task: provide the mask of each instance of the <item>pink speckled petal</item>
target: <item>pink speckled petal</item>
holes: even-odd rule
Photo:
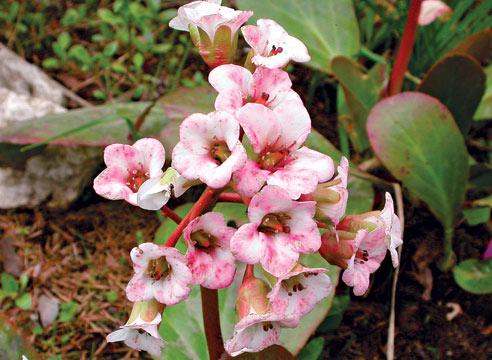
[[[292,209],[293,203],[286,191],[276,186],[265,186],[261,191],[252,198],[248,210],[248,215],[251,222],[260,222],[265,215],[272,213],[279,213],[288,212]]]
[[[237,118],[252,146],[254,151],[258,154],[268,146],[277,143],[281,133],[280,123],[273,111],[263,105],[254,103],[249,103],[242,107],[236,114]]]
[[[124,144],[111,144],[105,148],[104,153],[104,161],[107,167],[118,167],[129,170],[139,169],[139,164],[142,160],[140,154],[138,150],[132,146]]]
[[[162,169],[164,165],[165,161],[165,150],[162,144],[158,140],[150,138],[142,138],[134,143],[133,148],[139,151],[140,158],[143,163],[144,168],[147,169],[151,178],[161,176],[163,173]]]
[[[236,185],[236,189],[238,193],[242,195],[247,197],[251,197],[255,195],[261,188],[265,182],[269,173],[269,171],[261,169],[255,161],[251,160],[247,160],[244,166],[238,170],[233,174],[233,180]]]
[[[93,186],[96,193],[105,198],[112,200],[119,200],[123,199],[136,206],[136,196],[131,195],[136,195],[132,191],[126,184],[128,176],[128,172],[120,167],[116,166],[110,166],[102,171],[94,180]]]
[[[268,103],[270,107],[272,102],[280,103],[281,101],[291,89],[292,83],[287,72],[277,69],[268,69],[260,67],[256,69],[253,75],[253,83],[252,96],[255,98],[261,98],[263,94],[268,94]]]
[[[281,233],[273,235],[259,234],[264,236],[264,240],[265,247],[260,260],[261,264],[266,271],[275,276],[282,276],[290,271],[296,263],[299,258],[299,253],[292,249],[292,239],[289,234]]]
[[[418,20],[418,24],[422,26],[427,25],[431,23],[444,14],[452,12],[452,10],[447,4],[442,1],[438,0],[424,0],[421,9]]]
[[[236,259],[248,264],[254,264],[259,262],[261,255],[264,251],[265,245],[263,238],[257,229],[258,229],[259,223],[249,223],[241,226],[235,233],[231,239],[230,244],[230,248]]]
[[[238,90],[244,97],[247,96],[250,91],[251,83],[253,76],[249,70],[241,66],[230,64],[222,65],[212,70],[209,75],[209,81],[212,86],[219,93],[226,90]]]

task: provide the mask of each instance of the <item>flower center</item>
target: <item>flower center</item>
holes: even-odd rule
[[[190,237],[196,247],[203,250],[208,249],[212,247],[216,244],[216,238],[212,235],[200,229],[192,233]]]
[[[270,51],[268,56],[271,57],[269,56],[274,56],[283,52],[283,48],[281,47],[277,47],[274,45],[272,45],[272,47]]]
[[[138,192],[138,191],[140,187],[144,182],[150,178],[150,176],[148,172],[144,170],[143,165],[139,163],[139,168],[137,169],[132,170],[128,170],[128,175],[126,184],[134,193]]]
[[[247,97],[243,98],[243,106],[248,103],[254,103],[261,104],[266,106],[268,101],[270,97],[270,95],[264,92],[263,92],[260,97],[253,97],[248,95]]]
[[[367,250],[358,249],[355,256],[355,262],[358,264],[364,264],[368,259],[369,254]]]
[[[156,281],[158,281],[162,278],[167,276],[170,273],[171,269],[170,265],[168,263],[164,257],[161,257],[161,258],[150,260],[148,266],[146,273],[148,276]]]
[[[285,165],[288,159],[289,152],[286,148],[285,150],[275,151],[267,151],[260,155],[259,162],[260,167],[265,170],[273,171],[276,169]]]
[[[213,159],[219,164],[220,164],[224,163],[231,154],[231,152],[225,142],[217,142],[211,145],[210,154]]]
[[[281,213],[282,214],[268,214],[264,216],[258,229],[258,231],[269,234],[275,234],[281,232],[290,233],[290,227],[284,223],[291,218],[289,215]]]
[[[270,322],[265,322],[262,327],[263,329],[263,331],[268,332],[268,331],[273,329],[273,324]]]

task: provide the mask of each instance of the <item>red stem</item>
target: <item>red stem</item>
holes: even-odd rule
[[[318,221],[316,221],[317,227],[320,228],[328,228],[328,225],[322,222]]]
[[[218,201],[221,202],[228,202],[239,203],[243,203],[243,200],[239,194],[235,193],[229,193],[221,193],[218,198]]]
[[[175,211],[171,209],[166,206],[161,207],[161,211],[162,215],[172,220],[176,223],[179,224],[182,220],[182,219]]]
[[[200,197],[188,213],[182,220],[178,225],[174,232],[173,232],[164,246],[169,247],[174,247],[181,235],[183,231],[189,223],[192,220],[201,215],[206,208],[210,206],[214,199],[216,191],[212,189],[207,187]]]
[[[387,90],[387,95],[390,96],[397,94],[401,91],[403,83],[414,45],[418,24],[418,20],[423,0],[411,0],[409,12],[406,23],[402,39],[400,44]]]
[[[212,360],[218,360],[224,352],[224,346],[220,326],[220,322],[218,298],[218,294],[217,290],[213,290],[202,287],[200,287],[201,292],[202,310],[205,333],[207,341],[209,357]]]
[[[242,282],[247,281],[245,280],[250,279],[254,277],[254,265],[250,264],[247,264],[245,270],[243,277],[243,278]]]

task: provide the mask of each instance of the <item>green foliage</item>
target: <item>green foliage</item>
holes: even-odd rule
[[[61,322],[68,322],[72,320],[76,315],[79,309],[79,305],[74,301],[73,300],[60,304],[60,310],[59,314],[58,319]]]
[[[328,315],[321,325],[319,326],[318,331],[324,333],[326,333],[337,329],[341,323],[343,318],[343,314],[347,308],[349,304],[350,300],[350,295],[342,295],[340,296],[336,296],[333,300],[332,307]]]
[[[319,359],[323,350],[325,343],[325,339],[322,337],[315,337],[302,349],[297,358],[299,360],[315,360]]]
[[[358,53],[360,45],[359,38],[359,31],[351,0],[305,0],[301,1],[295,0],[277,0],[273,1],[253,0],[238,0],[237,4],[240,9],[254,11],[253,19],[264,18],[270,18],[276,21],[287,30],[289,34],[302,40],[308,48],[311,58],[308,65],[322,72],[330,72],[329,65],[331,59],[335,56],[339,55],[352,56]]]
[[[454,278],[456,282],[460,287],[469,292],[475,294],[488,294],[492,293],[492,259],[482,261],[477,259],[469,259],[459,263],[459,264],[453,268],[453,272]]]
[[[473,226],[479,225],[487,222],[490,218],[491,211],[490,207],[478,207],[468,208],[463,210],[463,214],[468,225]]]
[[[1,286],[0,291],[0,301],[5,299],[9,299],[13,300],[15,306],[20,308],[24,310],[30,310],[32,306],[32,298],[30,293],[26,292],[26,290],[29,280],[28,276],[26,274],[22,274],[18,280],[12,275],[6,272],[2,272],[0,278],[0,282]]]
[[[492,119],[492,65],[490,65],[485,69],[486,79],[486,88],[485,93],[483,97],[475,114],[474,119],[478,121]]]
[[[368,132],[370,141],[375,153],[392,174],[411,192],[425,202],[433,213],[443,225],[447,234],[446,249],[446,254],[452,257],[451,242],[451,236],[456,218],[460,212],[465,196],[465,191],[469,170],[467,150],[462,136],[452,116],[446,108],[434,98],[421,93],[412,93],[408,92],[387,98],[376,105],[369,115],[368,124]]]

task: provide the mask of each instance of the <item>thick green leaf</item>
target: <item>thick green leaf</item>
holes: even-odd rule
[[[323,322],[318,329],[319,332],[326,333],[337,329],[341,323],[343,318],[343,315],[349,304],[350,300],[350,295],[342,295],[340,296],[336,296],[333,300],[332,307],[329,314]]]
[[[128,127],[124,118],[127,118],[133,122],[149,107],[150,102],[140,102],[138,103],[108,104],[69,111],[36,119],[15,123],[0,132],[0,143],[21,144],[34,144],[47,141],[56,144],[71,146],[105,146],[112,143],[127,143]],[[183,88],[162,97],[150,111],[141,130],[142,136],[156,136],[163,142],[169,156],[178,138],[178,129],[181,122],[186,116],[196,112],[212,112],[215,93],[210,87],[199,87],[197,88]]]
[[[366,212],[371,211],[373,206],[375,193],[371,182],[370,181],[351,176],[349,178],[347,189],[348,187],[349,194],[347,206],[345,214],[360,214]]]
[[[368,133],[370,142],[376,154],[388,169],[397,179],[402,181],[404,186],[426,203],[448,232],[452,231],[456,217],[459,213],[465,196],[465,190],[469,171],[468,156],[463,137],[458,128],[450,112],[438,100],[425,94],[414,92],[407,92],[387,98],[378,103],[370,113],[368,121]]]
[[[24,310],[30,310],[32,306],[32,298],[30,294],[29,293],[25,293],[23,294],[15,300],[15,305],[20,308]]]
[[[488,294],[492,293],[492,259],[484,261],[476,259],[468,259],[460,263],[452,269],[455,281],[460,287],[469,292],[476,294]]]
[[[343,93],[343,98],[350,116],[342,116],[339,118],[349,135],[354,146],[359,153],[365,151],[369,146],[366,130],[366,124],[368,115],[371,109],[379,99],[382,90],[386,81],[386,66],[379,64],[375,65],[369,73],[360,65],[352,59],[342,56],[336,56],[331,63],[332,71],[342,87]],[[338,104],[343,107],[343,100]]]
[[[452,55],[442,59],[433,66],[426,74],[419,88],[420,91],[438,99],[449,109],[461,130],[463,134],[467,134],[471,126],[475,112],[485,91],[485,83],[486,77],[479,63],[473,57],[466,55]]]
[[[478,121],[492,119],[492,65],[490,65],[485,69],[486,79],[486,88],[485,93],[479,105],[475,114],[474,119]]]
[[[331,142],[318,132],[313,129],[312,130],[305,142],[305,146],[329,156],[334,160],[338,162],[341,159],[342,155],[341,153]]]
[[[490,207],[474,207],[472,208],[468,208],[463,210],[463,214],[468,225],[473,226],[479,225],[484,223],[488,221],[490,219],[490,215],[491,211]]]
[[[4,316],[0,316],[0,359],[21,359],[22,355],[24,355],[30,360],[35,360],[41,358],[34,351],[20,334],[15,330]]]
[[[255,14],[253,19],[264,18],[271,18],[284,27],[289,34],[298,38],[306,45],[311,56],[311,60],[308,65],[322,72],[330,72],[329,65],[332,58],[338,55],[353,56],[359,52],[360,44],[360,37],[358,25],[351,0],[277,0],[273,1],[255,0],[237,0],[237,6],[243,10],[253,10]]]
[[[318,337],[314,338],[302,349],[297,358],[299,360],[318,360],[323,350],[325,343],[325,339],[322,337]]]

